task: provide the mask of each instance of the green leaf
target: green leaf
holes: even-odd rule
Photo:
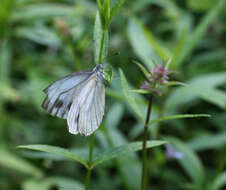
[[[143,94],[149,94],[150,92],[146,90],[142,89],[132,89],[128,91],[131,92]]]
[[[141,70],[147,79],[149,80],[149,75],[150,75],[148,71],[143,65],[136,61],[133,61]]]
[[[35,144],[37,145],[21,145],[17,147],[20,148],[34,150],[41,151],[51,153],[62,156],[66,158],[68,158],[78,162],[85,166],[87,168],[89,167],[84,159],[74,153],[71,152],[65,149],[59,147],[47,145]]]
[[[173,90],[170,95],[167,101],[166,108],[167,110],[176,108],[180,105],[184,105],[187,106],[191,105],[189,103],[197,99],[197,98],[201,98],[218,106],[222,108],[226,108],[226,96],[224,91],[215,88],[220,85],[225,83],[226,81],[226,72],[219,72],[215,73],[209,74],[199,76],[185,83],[188,85],[182,87],[178,87]]]
[[[187,90],[191,91],[194,95],[195,94],[209,102],[210,102],[224,109],[226,109],[226,93],[220,90],[216,89],[202,87],[192,86],[189,85],[187,88]]]
[[[181,85],[182,86],[186,86],[186,83],[184,83],[177,81],[167,81],[169,82],[164,85],[167,86],[176,86]]]
[[[38,180],[36,179],[29,179],[23,182],[22,187],[23,190],[48,190],[52,188],[50,187],[57,186],[61,189],[62,187],[62,190],[70,190],[74,189],[78,190],[82,190],[84,189],[83,185],[79,182],[68,178],[60,177],[46,177],[43,179]]]
[[[133,96],[129,93],[128,84],[125,76],[122,70],[120,69],[119,69],[121,81],[121,85],[123,93],[127,100],[129,104],[132,108],[133,110],[142,121],[144,121],[144,117],[140,110],[139,109]]]
[[[102,5],[101,0],[97,0],[97,3],[99,11],[103,9]]]
[[[142,142],[132,142],[134,143],[129,143],[125,145],[122,145],[118,147],[113,148],[102,153],[101,153],[95,157],[94,161],[92,165],[92,168],[108,160],[113,159],[117,157],[121,156],[130,152],[132,152],[137,151],[142,149]],[[150,148],[162,145],[168,143],[165,141],[147,141],[147,148]]]
[[[48,46],[59,47],[61,44],[61,42],[56,33],[55,33],[48,28],[44,26],[40,25],[36,25],[38,26],[26,27],[19,27],[14,31],[14,35],[17,37],[21,38],[25,38],[37,43]]]
[[[1,98],[5,100],[8,100],[14,102],[20,100],[21,96],[21,94],[19,93],[14,89],[6,82],[0,81],[0,90],[2,93],[0,95]]]
[[[184,44],[185,45],[176,60],[175,65],[181,65],[184,61],[192,52],[200,41],[209,26],[218,15],[223,7],[223,0],[219,0],[214,8],[209,12],[206,15],[202,20],[201,22],[192,33],[189,38],[188,38]]]
[[[179,115],[174,115],[161,118],[153,120],[148,124],[148,126],[153,125],[151,124],[156,123],[164,121],[178,119],[191,118],[206,117],[210,117],[210,115],[208,114],[183,114]]]
[[[5,149],[5,148],[0,147],[0,163],[1,167],[5,167],[22,173],[34,176],[35,177],[41,177],[43,175],[41,170],[40,170],[28,162],[29,161],[24,160],[18,156],[6,150]]]
[[[163,139],[165,139],[170,143],[179,151],[183,154],[183,158],[179,160],[178,161],[184,169],[194,182],[195,183],[198,185],[202,184],[204,179],[204,173],[203,166],[199,158],[192,149],[191,149],[184,143],[180,141],[180,140],[173,137],[167,137]]]
[[[1,81],[5,81],[9,79],[10,72],[11,58],[11,48],[10,44],[8,40],[2,40],[0,44],[0,79]]]
[[[197,0],[199,1],[195,0],[187,0],[187,4],[190,9],[201,12],[201,11],[205,11],[211,9],[216,3],[216,1],[214,0]]]
[[[115,15],[119,8],[123,5],[126,0],[111,0],[114,2],[112,3],[113,5],[111,9],[110,20],[109,18],[108,25],[109,25]]]
[[[218,149],[226,145],[226,132],[221,132],[223,133],[215,134],[209,134],[199,135],[195,137],[188,142],[188,145],[193,149],[197,151],[200,151],[208,149]]]
[[[128,35],[132,46],[135,52],[142,60],[146,65],[149,68],[154,68],[153,60],[154,61],[158,63],[161,63],[161,59],[163,60],[167,60],[171,56],[169,52],[162,46],[156,40],[152,33],[141,23],[141,21],[135,18],[131,18],[129,21],[128,28]]]
[[[219,190],[224,186],[226,185],[226,172],[221,173],[215,180],[214,180],[211,190]]]
[[[179,66],[179,62],[177,60],[183,50],[183,49],[186,45],[188,36],[188,29],[186,25],[185,25],[181,32],[178,40],[176,44],[174,49],[173,50],[172,60],[169,68],[171,69],[175,69],[176,67],[176,70]]]
[[[32,180],[27,180],[23,182],[22,189],[25,190],[48,190],[55,184],[52,184],[52,182],[44,180],[39,181],[41,180],[30,179]]]
[[[104,16],[105,20],[104,24],[106,24],[106,25],[103,27],[107,29],[108,28],[108,24],[107,24],[109,20],[110,19],[111,9],[110,0],[104,0],[103,6],[104,12]]]
[[[100,16],[99,12],[97,12],[95,21],[94,30],[94,59],[96,64],[100,64],[107,56],[108,51],[109,39],[109,35],[107,30],[104,31],[101,23]]]
[[[105,126],[109,127],[107,128],[115,129],[118,125],[119,124],[124,112],[125,108],[125,107],[122,103],[118,102],[118,103],[113,104],[110,108],[104,121],[105,122]]]
[[[52,4],[46,3],[38,4],[37,4],[22,6],[15,9],[13,9],[13,11],[11,15],[11,20],[15,22],[17,21],[26,20],[37,19],[41,19],[53,17],[66,16],[71,16],[75,15],[75,12],[77,14],[74,7],[62,4],[58,4],[50,3]]]
[[[130,190],[135,190],[139,189],[140,185],[139,179],[141,178],[140,162],[137,154],[135,153],[137,152],[133,152],[129,153],[125,156],[118,157],[115,159],[116,167],[117,170],[120,175],[123,187],[123,189]],[[117,147],[128,143],[127,137],[124,136],[119,129],[116,126],[113,128],[108,127],[110,128],[107,131],[108,135],[107,136],[110,143],[112,147]],[[131,175],[132,172],[135,175]]]

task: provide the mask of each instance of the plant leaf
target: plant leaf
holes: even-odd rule
[[[183,158],[179,160],[178,160],[181,165],[188,174],[196,184],[202,184],[204,179],[204,173],[203,166],[199,158],[192,149],[191,149],[184,143],[180,141],[180,140],[173,137],[165,137],[167,138],[163,138],[173,145],[176,149],[182,153],[183,153]]]
[[[84,159],[74,153],[71,152],[63,148],[58,147],[54,146],[46,145],[37,144],[33,145],[21,145],[17,147],[20,148],[34,150],[41,151],[51,153],[62,156],[66,158],[68,158],[78,162],[85,166],[87,168],[89,167]]]
[[[113,4],[112,2],[113,5],[111,9],[110,20],[109,18],[108,25],[109,25],[115,15],[117,11],[123,4],[126,0],[112,0]]]
[[[130,92],[143,94],[149,94],[150,92],[146,90],[142,89],[132,89],[128,91]]]
[[[13,170],[17,170],[16,171],[31,175],[35,177],[41,177],[43,175],[41,170],[37,168],[28,162],[29,161],[24,160],[16,155],[6,150],[5,149],[5,148],[0,147],[0,165]]]
[[[46,3],[41,3],[39,4],[30,5],[22,6],[18,6],[18,8],[14,9],[11,15],[11,18],[14,22],[23,20],[39,19],[46,18],[64,16],[72,16],[76,14],[76,12],[74,8],[70,6],[67,6],[62,4],[50,3],[52,4]]]
[[[102,153],[101,153],[95,157],[94,161],[92,165],[92,168],[108,160],[113,159],[127,153],[137,151],[142,149],[142,142],[132,142],[134,143],[129,143],[125,145],[121,145],[121,146],[113,148]],[[165,141],[147,141],[147,148],[150,148],[162,145],[168,143]]]
[[[149,68],[154,68],[153,60],[157,63],[161,63],[161,59],[166,60],[170,57],[170,53],[162,46],[158,43],[152,33],[145,27],[141,21],[135,18],[131,18],[129,21],[128,28],[128,34],[130,41],[135,53],[140,57],[145,65]]]
[[[144,119],[143,115],[139,109],[133,96],[131,95],[130,94],[128,90],[128,84],[125,76],[122,70],[120,69],[119,69],[121,81],[121,85],[123,93],[127,100],[129,104],[132,108],[133,110],[143,122],[144,120]]]
[[[169,82],[164,85],[167,86],[176,86],[181,85],[182,86],[186,86],[186,83],[181,82],[177,81],[167,81]]]
[[[138,66],[141,70],[147,79],[149,80],[149,72],[148,71],[143,65],[136,61],[132,61],[137,65],[138,65]]]
[[[151,121],[148,125],[149,126],[154,123],[156,123],[169,120],[179,119],[190,118],[206,117],[210,117],[210,115],[208,114],[183,114],[179,115],[174,115],[161,118],[157,119]]]
[[[45,178],[40,180],[34,179],[29,179],[23,182],[22,187],[23,190],[48,190],[52,187],[56,185],[61,189],[64,190],[70,190],[74,189],[78,190],[82,190],[84,189],[83,185],[79,182],[71,179],[62,177],[55,176],[53,177],[45,177]]]
[[[107,29],[105,32],[103,29],[102,24],[100,18],[100,14],[101,13],[97,12],[95,21],[94,30],[94,59],[96,64],[100,64],[107,56],[108,51],[109,39],[109,35]]]
[[[60,40],[56,34],[48,28],[44,26],[34,26],[30,27],[20,27],[15,30],[14,35],[20,38],[25,38],[40,44],[48,46],[59,47],[61,44]]]
[[[212,190],[220,190],[225,184],[226,186],[226,172],[221,173],[214,181],[211,189]]]
[[[206,134],[197,136],[192,139],[188,142],[188,145],[193,149],[197,151],[200,151],[208,149],[217,149],[224,146],[226,143],[226,132],[222,132],[218,134]]]
[[[218,15],[220,11],[224,6],[222,6],[223,4],[223,0],[219,0],[214,8],[209,12],[207,14],[202,20],[201,22],[186,41],[186,43],[184,43],[184,46],[181,51],[179,57],[178,55],[176,62],[173,64],[177,65],[181,65],[187,57],[191,54],[193,50],[197,45],[198,44],[205,33],[205,32],[211,23]]]
[[[208,74],[196,77],[191,80],[187,82],[185,86],[178,87],[173,90],[170,95],[167,101],[166,108],[167,110],[173,109],[181,105],[189,106],[188,102],[191,102],[197,99],[197,98],[201,98],[218,106],[222,108],[226,108],[226,96],[224,91],[215,88],[220,85],[225,83],[226,81],[226,72],[215,72],[217,73]]]

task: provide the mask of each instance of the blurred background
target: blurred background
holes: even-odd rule
[[[150,126],[150,139],[168,139],[171,143],[170,147],[158,147],[150,150],[148,166],[150,174],[149,185],[151,190],[177,190],[184,189],[211,190],[226,189],[226,49],[226,4],[224,0],[141,0],[137,1],[126,1],[114,18],[110,28],[110,42],[108,62],[112,65],[115,71],[112,83],[107,85],[106,107],[104,120],[100,128],[95,134],[95,152],[105,151],[109,148],[130,142],[140,140],[142,136],[143,126],[136,113],[127,102],[122,92],[118,68],[122,68],[131,88],[139,88],[144,81],[144,77],[138,67],[132,61],[137,60],[150,69],[151,60],[165,60],[172,57],[171,71],[174,71],[170,79],[180,81],[190,85],[184,86],[176,86],[165,91],[161,97],[155,97],[152,119],[173,114],[192,114],[205,113],[213,116],[208,118],[173,120]],[[80,155],[88,158],[88,146],[89,142],[87,137],[75,136],[68,133],[66,121],[49,115],[40,107],[45,95],[42,90],[52,82],[59,78],[76,71],[94,68],[93,55],[93,30],[95,15],[97,10],[96,1],[90,0],[0,0],[0,190],[54,190],[58,189],[69,190],[74,189],[79,190],[83,188],[86,171],[81,165],[47,153],[20,150],[15,147],[22,144],[48,144],[68,148]],[[134,190],[139,189],[141,172],[141,153],[132,153],[105,163],[95,168],[92,177],[91,190],[113,190],[117,189]],[[147,96],[130,93],[136,100],[140,113],[145,114],[147,107]],[[114,56],[119,51],[120,55]]]

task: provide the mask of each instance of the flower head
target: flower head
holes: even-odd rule
[[[169,78],[168,76],[170,72],[164,64],[163,66],[157,65],[155,68],[151,69],[147,77],[148,79],[148,81],[146,81],[141,85],[141,89],[149,91],[154,92],[159,95],[163,94],[162,93],[161,90],[162,86],[166,85],[168,82]]]
[[[149,80],[155,83],[165,84],[169,82],[168,81],[169,77],[168,78],[169,70],[164,66],[160,66],[158,65],[157,67],[151,70],[151,73],[149,77],[151,79]]]
[[[180,160],[183,158],[183,153],[175,150],[173,147],[174,146],[168,145],[166,145],[166,153],[165,154],[167,158],[172,158]]]

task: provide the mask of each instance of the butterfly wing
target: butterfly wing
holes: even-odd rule
[[[70,110],[68,116],[67,120],[69,128],[69,132],[75,134],[79,133],[84,135],[87,136],[91,134],[97,129],[101,122],[103,118],[104,113],[105,97],[105,90],[104,85],[102,80],[98,78],[96,74],[94,74],[89,81],[83,88],[78,97],[74,100]]]
[[[70,108],[72,103],[73,97],[77,95],[85,84],[86,79],[91,75],[92,75],[92,71],[83,71],[85,72],[81,72],[73,73],[56,81],[46,88],[44,91],[47,95],[42,105],[43,108],[49,113],[54,116],[60,117],[61,118],[66,119]]]

